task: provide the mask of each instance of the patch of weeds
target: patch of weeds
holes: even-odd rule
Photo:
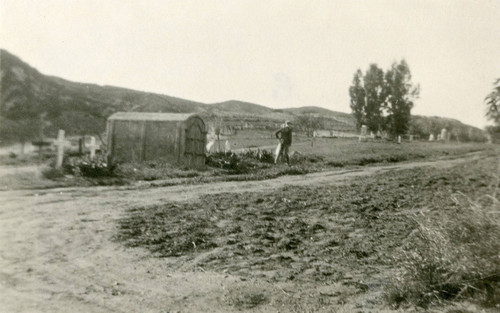
[[[178,256],[197,251],[215,247],[217,245],[213,242],[211,230],[214,226],[207,214],[195,215],[186,208],[181,208],[175,205],[171,205],[166,208],[160,207],[155,207],[144,209],[140,209],[131,211],[132,216],[120,220],[120,226],[119,233],[114,239],[127,242],[127,246],[135,247],[140,246],[145,246],[153,252],[163,257],[170,256]]]
[[[267,151],[264,150],[260,151],[249,151],[242,154],[228,153],[218,153],[210,154],[205,161],[208,166],[220,169],[227,170],[228,174],[248,174],[260,169],[264,169],[270,167],[270,164],[273,163],[272,154]]]
[[[329,161],[325,164],[328,166],[335,167],[343,167],[345,166],[344,162],[336,161]]]
[[[42,168],[41,172],[44,177],[50,180],[56,180],[64,177],[64,173],[62,169],[58,169],[53,167]]]
[[[263,150],[257,149],[259,150],[250,150],[242,154],[242,157],[245,158],[254,159],[264,163],[270,163],[270,164],[274,163],[274,154],[271,152],[267,150]]]
[[[310,155],[307,157],[307,161],[311,163],[322,163],[324,161],[324,157],[317,155]]]
[[[307,168],[303,167],[292,166],[284,169],[279,172],[279,175],[301,175],[309,173],[309,171]]]
[[[395,163],[405,161],[409,158],[405,155],[393,155],[388,157],[385,160],[388,162]]]
[[[369,164],[378,163],[382,161],[382,159],[374,156],[375,157],[363,157],[355,162],[357,166],[358,165],[365,165]]]

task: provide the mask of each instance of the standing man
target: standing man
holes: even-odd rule
[[[289,158],[289,147],[291,146],[292,142],[292,123],[288,121],[286,121],[284,127],[279,130],[275,133],[276,138],[278,138],[279,142],[276,152],[275,162],[274,163],[276,164],[281,154],[284,157],[288,165],[290,165]]]

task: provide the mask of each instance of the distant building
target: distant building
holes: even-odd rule
[[[191,114],[161,113],[121,112],[114,114],[108,118],[107,127],[108,159],[110,163],[119,162],[138,162],[158,160],[191,168],[201,169],[205,167],[206,125],[202,118],[197,115]]]

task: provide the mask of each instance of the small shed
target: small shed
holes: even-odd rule
[[[159,113],[125,112],[118,112],[109,117],[107,123],[108,163],[125,162],[139,162],[155,160],[160,160],[192,168],[201,169],[205,168],[206,125],[202,118],[195,114]]]

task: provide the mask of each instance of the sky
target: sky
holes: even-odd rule
[[[386,71],[394,62],[405,59],[409,65],[414,83],[420,85],[420,98],[416,100],[413,114],[449,117],[479,127],[486,126],[484,97],[493,89],[493,82],[500,77],[500,0],[374,0],[370,1],[320,0],[311,1],[305,0],[177,0],[1,0],[0,5],[0,48],[6,49],[43,73],[74,81],[117,86],[163,94],[206,103],[212,103],[235,99],[277,108],[317,106],[340,112],[350,112],[348,90],[357,68],[365,72],[373,62]]]

